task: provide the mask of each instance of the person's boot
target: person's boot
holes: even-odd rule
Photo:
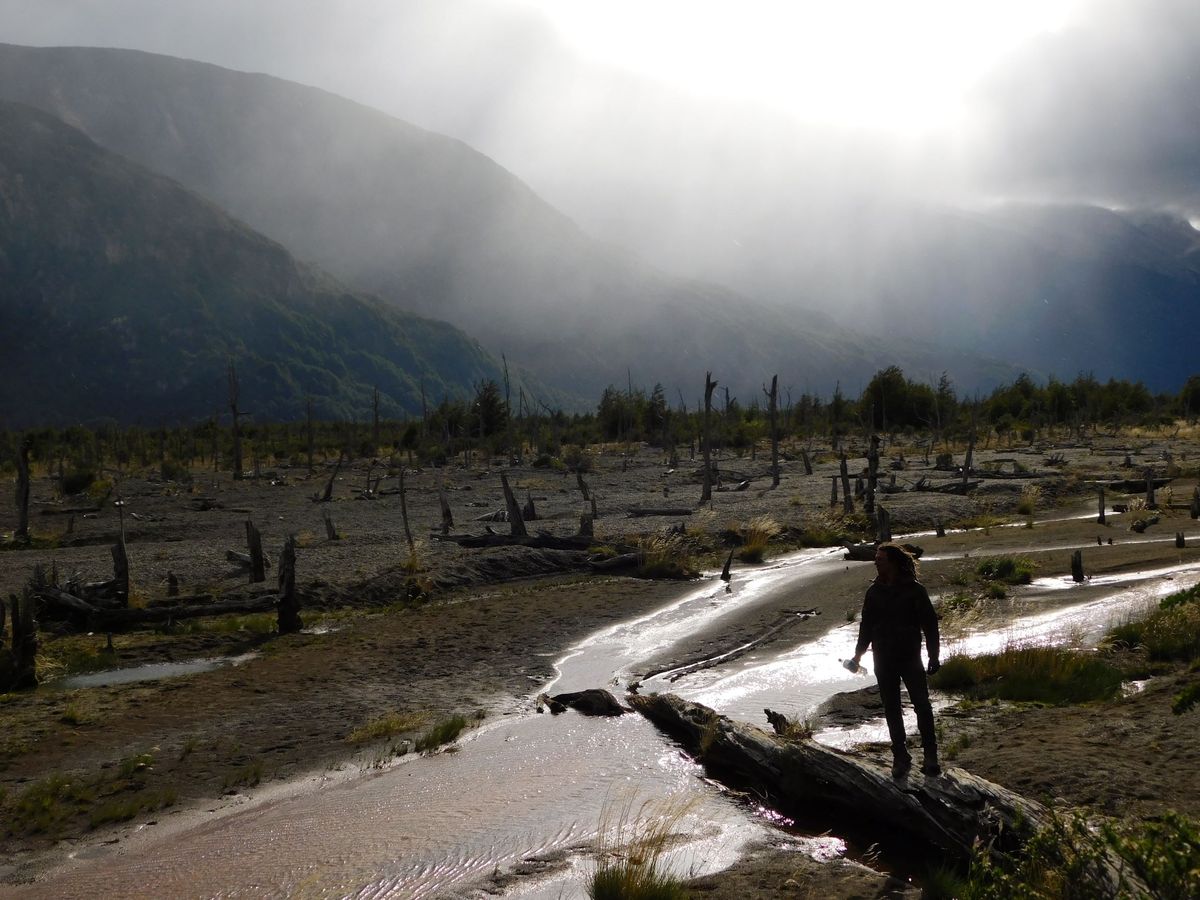
[[[941,768],[937,756],[936,750],[929,750],[927,749],[924,754],[923,762],[921,768],[922,773],[927,776],[936,776],[941,774]]]
[[[899,779],[904,778],[908,773],[912,766],[912,757],[906,754],[902,756],[895,754],[891,772],[893,779]]]

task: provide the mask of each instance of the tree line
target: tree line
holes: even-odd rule
[[[523,391],[514,404],[506,389],[490,380],[477,385],[472,397],[444,400],[408,420],[381,419],[376,415],[369,422],[332,421],[267,422],[239,421],[236,431],[227,416],[174,427],[77,426],[0,432],[0,466],[13,473],[20,445],[27,445],[30,459],[61,478],[65,490],[87,482],[105,464],[122,470],[160,466],[166,479],[198,469],[227,470],[240,455],[243,474],[282,464],[314,466],[338,458],[397,458],[411,463],[436,464],[481,453],[542,460],[569,457],[572,449],[599,443],[647,443],[667,449],[697,444],[702,432],[704,403],[700,396],[667,395],[662,385],[606,387],[593,411],[569,413],[527,400]],[[847,396],[838,385],[830,396],[778,387],[774,437],[801,441],[876,433],[928,434],[935,440],[954,440],[991,430],[1003,438],[1032,440],[1047,429],[1084,436],[1089,430],[1133,425],[1157,428],[1200,418],[1200,375],[1192,376],[1176,394],[1152,393],[1142,383],[1080,375],[1068,383],[1052,377],[1041,385],[1025,374],[983,396],[960,397],[948,375],[926,381],[911,380],[896,365],[877,371],[857,397]],[[710,439],[714,447],[743,451],[771,438],[766,379],[759,395],[739,398],[720,385],[711,396]]]

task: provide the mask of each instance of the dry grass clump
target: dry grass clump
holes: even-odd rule
[[[743,541],[737,553],[738,558],[745,562],[759,562],[763,561],[769,541],[780,533],[782,529],[779,523],[769,515],[759,515],[745,523],[740,530]]]
[[[939,690],[966,694],[975,699],[993,698],[1054,704],[1080,703],[1111,698],[1119,693],[1123,677],[1120,671],[1093,654],[1060,647],[1037,645],[1014,645],[994,654],[985,654],[975,657],[951,656],[931,680],[931,685]]]
[[[664,854],[676,840],[676,829],[693,804],[689,801],[671,799],[663,801],[646,800],[635,808],[632,800],[615,812],[607,806],[602,817],[597,844],[597,863],[587,882],[587,894],[593,900],[684,900],[688,895],[680,878],[670,872],[664,862]]]
[[[1042,495],[1042,491],[1041,487],[1035,484],[1028,484],[1022,490],[1021,495],[1016,508],[1021,515],[1032,516]]]
[[[390,737],[417,729],[425,724],[429,719],[429,713],[422,711],[410,712],[391,711],[372,719],[355,729],[346,737],[346,741],[353,744],[359,744]]]
[[[636,572],[639,577],[654,579],[690,579],[698,575],[695,559],[686,541],[678,533],[668,535],[653,535],[640,539],[637,544],[638,564]]]

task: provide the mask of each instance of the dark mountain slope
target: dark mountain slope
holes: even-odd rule
[[[312,395],[319,415],[365,418],[377,385],[387,414],[418,409],[421,378],[431,396],[468,391],[474,381],[497,375],[495,365],[474,342],[447,325],[400,313],[375,299],[349,292],[324,274],[298,264],[282,246],[258,234],[174,182],[99,147],[87,137],[45,113],[18,104],[0,103],[0,334],[4,334],[4,353],[0,355],[0,416],[6,425],[111,419],[155,423],[210,415],[224,407],[227,364],[237,362],[243,407],[258,415],[278,419],[302,417],[306,396]]]
[[[1015,374],[1004,366],[914,340],[882,350],[821,314],[762,309],[727,289],[665,276],[624,251],[593,241],[506,170],[464,145],[313,88],[197,63],[129,51],[70,48],[36,49],[0,45],[0,94],[38,106],[79,127],[100,144],[179,180],[334,275],[412,310],[451,321],[530,369],[567,397],[590,406],[607,383],[624,383],[628,369],[636,380],[681,387],[691,395],[709,368],[746,401],[774,371],[788,384],[828,393],[840,378],[844,386],[865,384],[876,369],[895,362],[918,377],[948,369],[961,384],[988,384]]]

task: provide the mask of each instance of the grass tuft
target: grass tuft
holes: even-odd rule
[[[455,741],[467,726],[467,719],[460,715],[455,715],[438,722],[417,740],[415,746],[417,752],[428,752]]]
[[[778,522],[769,515],[760,515],[749,520],[742,528],[742,543],[737,553],[738,558],[745,562],[757,563],[763,561],[769,541],[780,533],[782,529]]]
[[[424,725],[429,719],[428,712],[407,712],[391,711],[373,719],[353,730],[346,738],[347,742],[354,744],[360,744],[387,738],[414,730]]]
[[[1027,558],[1006,556],[988,558],[980,561],[977,565],[975,571],[977,576],[983,581],[1000,582],[1010,585],[1029,584],[1032,580],[1033,573],[1036,568],[1036,564]]]
[[[682,536],[675,534],[670,535],[654,535],[638,541],[638,565],[636,571],[638,576],[650,579],[677,579],[684,580],[696,577],[698,573],[695,560]]]
[[[688,895],[681,880],[666,868],[663,857],[673,841],[676,828],[691,807],[690,803],[671,800],[658,803],[651,801],[643,802],[635,811],[631,802],[622,807],[614,820],[611,809],[606,809],[602,819],[597,845],[597,863],[587,882],[587,894],[593,900],[685,900]]]
[[[1110,629],[1106,640],[1116,645],[1128,647],[1144,647],[1151,660],[1177,660],[1186,662],[1200,658],[1200,584],[1168,596],[1160,602],[1159,607],[1140,619],[1130,619]]]
[[[1119,693],[1123,677],[1122,672],[1093,655],[1056,646],[1009,646],[998,653],[973,657],[953,656],[946,660],[941,669],[930,681],[937,690],[964,694],[975,699],[995,698],[1012,701],[1035,702],[1057,705],[1108,699]]]

